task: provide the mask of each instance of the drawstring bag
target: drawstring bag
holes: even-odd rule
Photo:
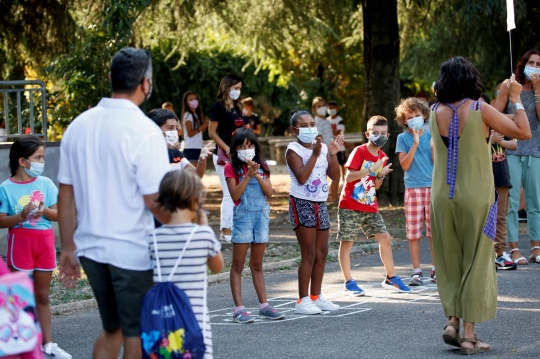
[[[42,333],[38,321],[36,313],[36,306],[33,283],[29,276],[26,272],[18,272],[10,273],[4,262],[0,257],[0,358],[42,358],[40,347],[42,339]]]
[[[188,238],[166,282],[162,281],[156,237],[153,232],[153,238],[155,257],[159,282],[154,285],[145,295],[142,302],[140,328],[143,359],[194,359],[203,358],[205,351],[204,336],[192,309],[190,301],[186,294],[171,281],[176,270],[197,228],[196,225]],[[206,309],[203,309],[203,328],[206,324]],[[203,294],[204,303],[206,303],[206,288]],[[206,270],[204,279],[206,282]]]

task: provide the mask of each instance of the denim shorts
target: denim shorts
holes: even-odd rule
[[[240,244],[245,243],[254,243],[259,244],[269,242],[269,223],[270,219],[269,215],[270,211],[270,207],[253,210],[247,209],[242,206],[235,206],[233,212],[232,243],[236,243]]]

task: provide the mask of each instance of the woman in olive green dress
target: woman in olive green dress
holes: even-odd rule
[[[462,354],[474,354],[491,350],[491,346],[479,340],[475,335],[474,324],[496,318],[497,284],[495,273],[493,239],[495,234],[496,216],[496,196],[493,181],[489,143],[489,128],[513,138],[528,139],[531,135],[526,113],[519,108],[521,85],[512,78],[509,82],[510,101],[516,106],[514,121],[508,118],[489,105],[475,101],[483,91],[480,75],[471,63],[464,58],[458,57],[443,63],[435,87],[438,102],[433,105],[430,120],[434,153],[434,164],[431,206],[431,223],[439,294],[448,322],[443,333],[444,342],[461,348]],[[459,332],[460,320],[463,320],[463,339]]]

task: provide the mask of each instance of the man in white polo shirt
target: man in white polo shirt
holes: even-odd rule
[[[124,359],[141,358],[141,347],[139,336],[140,307],[143,296],[153,284],[153,275],[148,248],[147,237],[153,227],[153,214],[162,224],[169,221],[168,215],[157,206],[155,201],[161,179],[169,168],[166,142],[158,126],[144,115],[139,106],[149,97],[152,90],[152,63],[149,51],[133,48],[123,48],[115,54],[112,60],[109,76],[113,92],[111,98],[102,98],[97,106],[83,113],[72,122],[62,138],[60,164],[58,179],[60,184],[58,206],[62,250],[60,258],[60,277],[64,286],[73,287],[80,275],[79,262],[84,269],[96,298],[103,326],[103,330],[95,343],[93,359],[116,358],[124,342]]]

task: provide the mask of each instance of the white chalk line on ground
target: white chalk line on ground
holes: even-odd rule
[[[362,287],[367,288],[368,292],[372,291],[374,295],[369,295],[358,297],[347,296],[344,290],[329,292],[324,294],[326,298],[340,297],[344,300],[333,300],[337,303],[343,302],[348,303],[351,301],[359,300],[359,302],[344,305],[335,311],[325,311],[320,315],[306,315],[294,313],[295,308],[289,305],[295,304],[297,300],[286,295],[270,298],[269,297],[268,302],[277,302],[281,304],[273,305],[274,308],[278,308],[282,313],[287,314],[287,318],[280,320],[269,320],[265,318],[260,318],[254,313],[258,313],[259,308],[245,308],[256,319],[252,324],[262,324],[283,323],[289,321],[308,318],[340,318],[373,310],[373,308],[359,308],[357,306],[389,300],[397,300],[403,303],[410,303],[429,299],[438,296],[438,292],[434,284],[428,284],[413,290],[411,293],[402,293],[382,288],[379,282],[363,283]],[[232,307],[210,311],[209,313],[216,313],[209,318],[222,318],[212,323],[212,325],[238,325],[232,321]],[[342,286],[342,284],[325,286],[323,289],[328,289]]]

